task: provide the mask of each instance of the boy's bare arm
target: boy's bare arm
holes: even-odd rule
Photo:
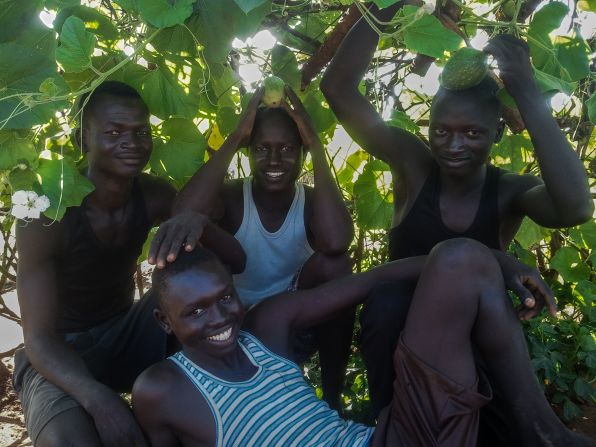
[[[371,154],[386,161],[397,174],[409,174],[416,170],[419,164],[428,162],[430,154],[425,144],[414,135],[401,129],[389,127],[372,105],[358,90],[358,86],[364,75],[378,43],[378,35],[362,17],[346,36],[326,72],[321,83],[321,89],[335,114],[351,136],[360,146]],[[376,7],[370,9],[381,21],[389,21],[401,5],[401,2],[388,8],[379,11]]]
[[[230,134],[221,147],[211,157],[208,162],[199,169],[179,193],[175,201],[173,211],[174,215],[187,210],[197,211],[213,217],[213,212],[220,204],[220,193],[229,165],[239,148],[248,144],[258,106],[263,94],[263,88],[259,88],[254,94],[236,130]]]
[[[311,153],[314,175],[314,189],[311,197],[310,192],[308,198],[312,198],[312,215],[306,224],[314,237],[315,250],[325,254],[332,255],[345,253],[348,249],[353,237],[353,226],[350,214],[347,210],[340,191],[331,173],[330,167],[327,162],[324,147],[307,113],[299,99],[290,87],[286,86],[286,94],[290,102],[282,105],[287,111],[291,118],[296,122],[303,144],[304,150]]]
[[[140,429],[125,402],[114,392],[96,380],[88,370],[80,356],[67,346],[62,337],[55,329],[60,306],[57,294],[56,273],[54,257],[62,229],[59,223],[48,224],[47,220],[43,219],[26,223],[18,221],[16,233],[19,256],[17,278],[17,286],[19,302],[22,315],[23,331],[27,356],[35,369],[48,380],[75,398],[93,419],[102,442],[107,446],[118,445],[145,445]]]
[[[536,157],[540,167],[542,179],[518,179],[519,192],[513,200],[514,206],[521,215],[526,215],[540,225],[553,228],[577,225],[589,219],[592,215],[594,209],[583,164],[566,139],[540,92],[534,79],[526,43],[509,35],[501,35],[491,40],[484,50],[495,57],[499,66],[500,76],[507,90],[515,100],[534,145]]]
[[[215,445],[214,435],[215,429],[213,417],[206,402],[200,393],[195,389],[174,364],[167,360],[146,369],[136,380],[132,392],[132,404],[134,413],[146,436],[151,446],[160,447],[180,447],[184,445],[190,445],[199,447]],[[190,404],[193,408],[186,408]]]

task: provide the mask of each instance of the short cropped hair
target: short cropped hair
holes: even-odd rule
[[[145,103],[137,90],[129,85],[122,82],[110,80],[102,83],[92,91],[84,94],[79,97],[75,109],[75,115],[81,124],[85,119],[84,115],[92,112],[94,106],[99,98],[103,96],[113,96],[125,98],[137,99]],[[84,108],[86,113],[80,113]]]
[[[500,111],[501,107],[501,103],[497,96],[497,94],[500,88],[496,81],[491,76],[487,75],[483,79],[478,85],[464,90],[450,90],[440,87],[433,99],[433,104],[443,97],[448,96],[467,96],[475,98],[480,102],[484,101],[489,105],[496,108]]]
[[[253,136],[256,130],[261,126],[268,120],[272,118],[280,118],[283,122],[284,120],[293,131],[301,143],[302,145],[302,140],[300,136],[300,133],[297,125],[293,118],[289,115],[287,111],[280,107],[259,107],[256,113],[253,127],[253,131],[251,135],[251,139],[250,143],[252,144]]]
[[[154,294],[160,309],[167,295],[167,283],[170,278],[178,274],[191,269],[203,263],[210,262],[220,262],[217,256],[207,248],[198,245],[194,250],[187,252],[185,249],[180,251],[175,261],[166,263],[165,268],[154,268],[152,275],[152,289],[150,293]]]

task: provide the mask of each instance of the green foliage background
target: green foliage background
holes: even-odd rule
[[[138,89],[153,114],[155,149],[147,169],[180,187],[222,143],[222,138],[234,129],[252,86],[241,82],[238,65],[249,63],[259,66],[263,74],[276,74],[292,86],[300,95],[329,149],[328,153],[334,172],[358,228],[352,250],[359,271],[387,260],[385,231],[390,225],[393,202],[388,165],[371,157],[346,138],[319,91],[320,70],[314,73],[315,79],[301,88],[305,68],[349,8],[359,10],[377,27],[363,4],[347,0],[1,0],[0,5],[0,176],[1,224],[5,243],[0,268],[0,292],[14,287],[16,253],[12,236],[11,195],[16,190],[34,190],[49,197],[51,204],[45,215],[59,220],[68,206],[77,206],[92,187],[79,172],[85,162],[70,137],[77,119],[70,111],[77,96],[91,90],[106,79],[122,80]],[[529,44],[536,77],[546,98],[560,91],[571,97],[556,114],[559,124],[588,169],[592,188],[596,178],[595,145],[596,99],[593,67],[594,31],[587,42],[576,28],[579,19],[595,21],[596,3],[592,0],[572,1],[573,11],[564,3],[551,2],[534,12],[539,2],[528,0],[439,1],[433,15],[418,5],[408,5],[400,11],[381,40],[378,53],[361,88],[387,117],[390,125],[402,127],[425,137],[430,97],[407,80],[417,79],[433,59],[439,68],[452,52],[478,33],[510,32],[525,38]],[[535,369],[552,401],[559,405],[568,420],[581,414],[577,404],[596,403],[596,306],[595,261],[596,223],[592,221],[569,230],[548,230],[526,220],[509,249],[525,262],[539,268],[555,291],[561,312],[556,321],[545,316],[525,325]],[[509,132],[492,152],[492,163],[513,171],[539,173],[528,134]],[[360,415],[367,399],[366,382],[361,360],[356,355],[351,363],[345,402],[352,417]],[[245,40],[265,28],[277,38],[275,46],[262,52],[248,44],[232,47],[233,39]],[[569,14],[573,20],[568,30],[552,34]],[[18,321],[0,299],[0,315]],[[41,23],[40,13],[54,18],[51,28]],[[244,174],[240,155],[233,175]],[[306,372],[317,384],[316,367]],[[374,0],[382,7],[396,0]],[[512,104],[504,91],[503,100]]]

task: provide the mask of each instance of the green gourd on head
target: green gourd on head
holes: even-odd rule
[[[267,107],[280,107],[281,103],[285,96],[285,90],[284,92],[285,82],[278,77],[274,76],[268,76],[264,81],[264,91],[262,99],[262,103]]]
[[[440,77],[440,83],[443,88],[450,90],[463,90],[471,88],[479,84],[488,73],[487,55],[481,51],[469,47],[465,47],[455,51],[447,62]]]

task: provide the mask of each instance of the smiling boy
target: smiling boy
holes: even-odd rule
[[[353,235],[352,222],[326,160],[324,148],[305,109],[293,91],[285,88],[289,104],[283,101],[280,108],[258,107],[264,90],[256,90],[237,128],[228,137],[222,146],[193,177],[177,197],[174,211],[191,210],[207,214],[225,230],[236,237],[246,252],[246,265],[244,271],[233,278],[239,295],[246,307],[256,306],[263,298],[292,289],[307,288],[350,273],[351,267],[347,251]],[[353,323],[353,311],[348,310],[322,326],[297,335],[295,349],[300,352],[303,361],[313,353],[315,344],[320,353],[324,399],[338,409],[351,340]],[[177,231],[166,222],[158,232],[152,252],[159,268],[174,258],[185,235],[183,229]],[[243,179],[224,181],[230,163],[238,150],[247,146],[252,176]],[[314,188],[298,182],[303,166],[304,154],[309,151],[312,156]]]
[[[117,393],[129,391],[136,376],[148,366],[164,358],[166,351],[166,338],[153,319],[154,298],[149,293],[133,305],[134,289],[133,277],[143,245],[152,226],[169,217],[175,191],[167,182],[142,172],[153,149],[148,109],[136,90],[122,83],[110,81],[100,85],[91,93],[80,98],[81,119],[74,139],[87,156],[88,165],[85,174],[95,188],[78,207],[69,207],[60,223],[46,218],[29,222],[19,221],[16,228],[18,256],[17,289],[22,318],[25,348],[15,355],[14,385],[20,396],[29,435],[36,446],[145,446],[143,436],[126,402]],[[235,240],[208,222],[205,217],[195,213],[194,217],[205,229],[203,243],[224,250],[219,253],[232,263],[237,257],[236,270],[242,263],[242,250]]]
[[[495,376],[514,404],[531,411],[527,404],[544,398],[535,378],[519,323],[510,301],[506,296],[501,269],[488,249],[474,240],[460,239],[445,242],[436,247],[428,257],[409,258],[379,267],[368,272],[331,281],[315,288],[278,295],[264,301],[246,314],[233,285],[232,278],[213,255],[201,247],[190,253],[185,252],[163,269],[154,269],[153,282],[159,305],[155,315],[163,329],[179,339],[183,350],[144,372],[135,383],[133,390],[133,409],[151,444],[155,446],[230,447],[313,447],[350,446],[425,447],[429,446],[470,447],[475,446],[478,424],[478,409],[491,399],[490,387],[482,375],[477,375],[472,344],[490,357],[489,368],[501,371]],[[395,398],[382,414],[375,429],[341,419],[338,414],[315,396],[314,391],[305,381],[295,359],[292,341],[294,332],[322,322],[343,309],[350,308],[362,301],[376,283],[390,279],[414,279],[421,277],[394,359],[397,376],[394,388]],[[519,423],[529,429],[523,445],[594,446],[594,442],[572,433],[552,413],[536,414],[524,411]],[[535,314],[545,303],[554,314],[555,308],[551,293],[543,283],[532,283],[536,303]],[[451,280],[456,274],[459,280],[457,285]]]
[[[390,260],[426,254],[439,242],[456,237],[468,237],[479,241],[495,251],[497,259],[508,247],[525,216],[540,225],[555,228],[577,225],[589,219],[594,210],[584,167],[554,119],[535,82],[526,44],[508,35],[501,35],[491,40],[485,49],[497,61],[501,78],[507,90],[515,100],[532,141],[541,176],[508,172],[487,164],[492,145],[500,140],[504,130],[496,83],[488,77],[475,87],[465,90],[451,91],[441,87],[435,96],[430,110],[429,145],[405,130],[389,126],[359,90],[358,86],[377,47],[378,36],[362,18],[347,35],[324,76],[321,88],[335,114],[351,136],[369,153],[386,161],[390,166],[394,181],[394,202],[393,227],[389,233]],[[363,355],[368,371],[372,402],[375,413],[388,403],[393,377],[391,366],[393,351],[404,323],[415,283],[401,282],[380,286],[372,295],[361,314]],[[371,9],[380,20],[389,21],[402,3],[383,10]],[[528,296],[519,283],[507,285],[524,301]],[[526,269],[525,276],[537,275],[536,271]]]

